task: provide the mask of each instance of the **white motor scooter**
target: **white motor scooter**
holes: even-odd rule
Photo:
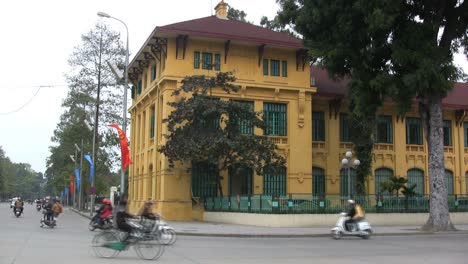
[[[331,229],[331,233],[334,239],[339,239],[343,237],[344,236],[357,236],[366,239],[370,238],[370,237],[372,233],[372,229],[368,221],[364,219],[361,220],[356,223],[351,224],[349,227],[349,232],[345,227],[345,221],[347,218],[347,213],[343,212],[342,212],[337,222],[335,227]]]

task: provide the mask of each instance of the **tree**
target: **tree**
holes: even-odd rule
[[[90,131],[85,123],[94,123],[96,110],[99,116],[98,120],[104,124],[117,123],[121,120],[120,109],[122,89],[116,81],[106,61],[115,62],[122,67],[126,52],[120,38],[120,34],[109,29],[105,24],[97,23],[94,28],[82,36],[80,45],[75,47],[69,59],[70,71],[65,74],[69,87],[69,92],[62,105],[65,109],[55,130],[52,140],[55,144],[50,147],[51,154],[48,158],[46,174],[48,186],[52,186],[51,190],[59,191],[69,184],[69,177],[73,172],[75,166],[69,156],[75,153],[75,144],[79,145],[83,138],[83,154],[91,153],[93,133],[96,132],[96,155],[93,159],[95,165],[96,185],[98,193],[107,192],[109,183],[102,184],[108,180],[107,175],[111,175],[110,171],[116,163],[118,156],[118,138],[112,130],[104,126],[98,127],[98,131]],[[87,185],[87,175],[89,175],[89,164],[84,160],[82,173],[83,184]]]
[[[168,132],[165,136],[167,140],[166,144],[158,150],[166,156],[173,167],[175,161],[179,161],[183,164],[190,165],[196,162],[207,162],[209,167],[216,168],[220,171],[233,167],[242,167],[251,169],[261,176],[266,168],[276,168],[285,165],[285,158],[277,153],[278,147],[269,141],[267,137],[253,134],[255,128],[265,129],[265,123],[261,118],[261,113],[253,111],[245,102],[233,100],[225,100],[211,96],[213,89],[221,90],[227,94],[236,93],[240,88],[233,84],[235,77],[230,73],[219,72],[215,77],[200,75],[189,76],[182,80],[182,86],[174,91],[172,96],[182,96],[177,102],[167,103],[174,109],[171,113],[163,122],[167,124]],[[215,180],[219,189],[219,193],[223,197],[221,178],[218,173]],[[241,130],[241,126],[246,127],[250,133]]]
[[[402,114],[408,110],[413,98],[419,99],[429,147],[429,169],[431,192],[430,215],[424,229],[437,231],[453,229],[448,211],[447,194],[443,179],[444,172],[441,100],[453,86],[453,82],[460,76],[460,72],[453,64],[453,54],[461,46],[467,47],[467,1],[450,0],[428,1],[389,0],[385,1],[348,1],[344,0],[328,1],[312,0],[308,1],[286,0],[279,0],[282,9],[279,13],[280,21],[285,24],[291,24],[295,30],[304,36],[304,40],[310,51],[333,76],[348,76],[351,80],[349,90],[350,100],[356,104],[357,108],[352,109],[354,115],[375,115],[375,110],[379,107],[386,96],[391,96],[399,105],[398,111]]]
[[[245,19],[247,15],[243,10],[239,10],[229,5],[228,4],[228,8],[229,6],[227,14],[228,19],[241,21],[243,22],[250,23]]]
[[[387,33],[391,31],[389,24],[395,18],[391,15],[376,12],[372,13],[368,10],[377,10],[384,7],[382,1],[374,1],[361,6],[355,1],[306,1],[280,0],[282,10],[275,19],[284,25],[287,25],[303,36],[305,45],[309,48],[309,53],[319,66],[325,68],[333,79],[348,79],[348,99],[351,140],[354,143],[356,154],[362,164],[357,169],[356,190],[358,194],[365,194],[365,178],[371,173],[372,163],[373,137],[376,120],[375,113],[382,104],[386,92],[386,88],[390,81],[388,74],[390,68],[387,63],[390,57],[390,48],[387,42]]]

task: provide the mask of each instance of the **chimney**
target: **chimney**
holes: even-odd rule
[[[214,8],[216,12],[216,17],[220,19],[228,19],[227,16],[227,3],[224,2],[224,0],[221,0],[221,2],[217,4],[215,8]]]

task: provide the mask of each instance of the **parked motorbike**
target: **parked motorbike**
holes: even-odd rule
[[[40,221],[40,227],[44,227],[44,225],[49,226],[47,227],[54,228],[56,226],[56,222],[55,218],[53,214],[48,215],[48,211],[47,210],[43,210],[43,217]]]
[[[331,233],[334,239],[340,239],[344,236],[356,236],[360,237],[364,239],[369,239],[373,231],[368,221],[364,219],[361,220],[356,223],[348,224],[348,229],[345,228],[345,221],[347,218],[347,213],[342,212],[337,222],[335,227],[331,229]]]
[[[103,220],[105,221],[101,222],[100,220],[99,213],[98,213],[94,215],[90,222],[88,226],[88,228],[90,231],[94,231],[97,227],[99,229],[106,230],[111,229],[113,227],[113,223],[112,216],[109,217]]]
[[[22,212],[21,208],[15,207],[13,213],[14,211],[14,215],[17,217],[19,217],[22,213]]]

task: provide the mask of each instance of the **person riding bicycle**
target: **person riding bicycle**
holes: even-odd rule
[[[127,212],[127,202],[125,199],[121,199],[120,204],[120,205],[116,214],[116,221],[118,229],[126,233],[126,235],[122,241],[127,241],[129,238],[137,236],[135,234],[136,228],[127,222],[126,219],[131,218],[135,218],[137,217]]]
[[[348,226],[349,226],[359,221],[364,218],[364,213],[360,205],[358,204],[353,200],[348,200],[348,203],[351,207],[347,214],[347,216],[350,218],[345,221],[345,228],[349,231],[351,231]]]
[[[104,224],[104,221],[108,220],[108,219],[112,214],[113,213],[112,202],[109,200],[105,198],[102,201],[103,205],[96,211],[98,213],[99,217],[98,222],[97,224],[102,225]]]
[[[13,211],[14,213],[16,209],[19,209],[21,213],[23,213],[24,203],[21,197],[20,197],[15,201],[15,205],[13,209]]]

